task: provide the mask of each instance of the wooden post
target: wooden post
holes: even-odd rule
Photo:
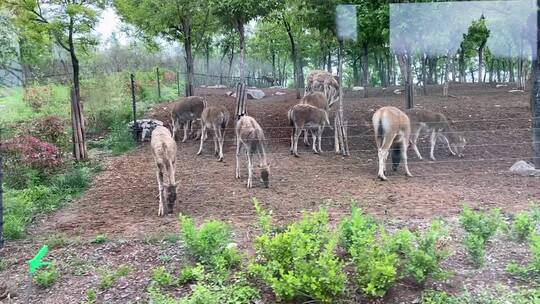
[[[133,136],[135,140],[136,142],[139,138],[138,133],[138,127],[136,119],[136,106],[135,87],[135,83],[134,74],[130,74],[131,89],[132,101],[133,121]]]
[[[338,125],[334,127],[338,128],[338,136],[339,148],[343,156],[348,156],[348,149],[346,146],[347,142],[345,138],[346,131],[344,125],[345,121],[343,111],[343,93],[342,88],[343,60],[342,52],[343,50],[343,40],[339,38],[338,59],[338,71],[339,93],[339,98],[338,105],[339,107],[337,115],[338,117],[337,122],[338,120]]]
[[[180,86],[179,75],[180,77],[179,73],[180,74],[178,70],[176,73],[176,77],[177,91],[177,95],[180,96]]]
[[[236,89],[236,111],[235,115],[237,120],[242,116],[246,114],[246,107],[245,103],[246,95],[246,87],[245,83],[238,83]]]
[[[405,78],[406,94],[406,103],[405,107],[406,109],[410,109],[414,107],[414,89],[412,75],[412,66],[411,57],[412,57],[410,53],[409,53],[407,54],[406,55],[406,72],[407,74]]]
[[[3,224],[4,222],[3,217],[3,190],[2,186],[3,180],[3,159],[2,157],[3,153],[1,149],[0,150],[0,250],[4,245],[4,241]],[[0,131],[0,142],[2,138],[1,133],[1,128]],[[1,146],[1,141],[0,144]]]
[[[539,67],[540,59],[540,0],[537,0],[537,11],[536,15],[537,17],[536,24],[537,28],[536,55],[533,59],[534,77],[534,86],[531,92],[531,99],[533,107],[531,109],[532,113],[533,133],[533,162],[536,169],[540,169],[540,65]]]
[[[71,117],[72,129],[73,153],[76,161],[80,161],[86,159],[87,155],[86,145],[85,138],[85,130],[83,113],[82,106],[80,99],[75,89],[72,86],[71,91]]]
[[[156,70],[157,84],[157,88],[158,98],[161,99],[160,81],[159,67],[157,67]]]

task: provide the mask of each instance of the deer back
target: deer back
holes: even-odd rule
[[[173,118],[179,121],[185,121],[192,120],[200,118],[203,111],[206,106],[206,101],[203,97],[197,96],[190,96],[174,104],[172,110],[172,114]]]

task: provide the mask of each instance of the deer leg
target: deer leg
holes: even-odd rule
[[[162,166],[158,165],[157,176],[158,187],[159,195],[159,201],[158,216],[163,216],[164,214],[164,201],[163,203],[164,198],[163,175]]]
[[[303,131],[304,133],[304,144],[307,146],[309,146],[309,137],[308,130],[304,129],[301,132]]]
[[[206,127],[204,123],[202,123],[201,135],[200,140],[200,147],[198,153],[197,151],[197,155],[200,155],[202,151],[203,147],[203,145],[205,137],[204,135],[206,131]]]
[[[293,129],[291,131],[291,137],[290,154],[294,154],[294,137],[295,129],[297,128],[293,127]]]
[[[317,138],[318,134],[317,134],[313,131],[311,131],[312,139],[313,141],[312,146],[312,150],[313,150],[315,154],[319,154],[319,152],[318,152],[316,144],[317,144]]]
[[[182,142],[186,142],[188,136],[187,132],[188,128],[188,123],[186,122],[185,121],[183,127],[184,131],[184,135],[182,141]]]
[[[216,131],[218,144],[218,161],[223,161],[223,151],[224,133],[224,129],[223,132],[220,126],[215,126],[217,127]]]
[[[407,176],[412,177],[412,175],[409,170],[407,160],[407,148],[408,148],[407,144],[409,144],[406,142],[408,141],[403,138],[401,141],[401,146],[402,150],[401,155],[401,159],[403,163],[406,173]]]
[[[241,144],[238,134],[237,136],[236,145],[237,143],[236,152],[236,177],[237,179],[240,178],[240,165],[239,160],[240,156]]]
[[[322,153],[323,152],[321,146],[323,130],[324,130],[323,127],[321,127],[319,128],[318,137],[318,147],[319,153]]]
[[[177,128],[177,124],[175,120],[173,118],[171,122],[172,128],[172,134],[173,140],[175,140],[176,143],[176,136]]]
[[[301,128],[295,128],[294,139],[294,147],[293,152],[295,157],[299,157],[297,150],[298,141],[300,136]]]
[[[451,155],[456,156],[456,154],[453,150],[447,137],[439,133],[438,137],[439,136],[442,137],[447,145],[448,148],[451,154]]]
[[[430,155],[431,160],[435,161],[436,160],[434,156],[434,149],[436,142],[437,134],[436,130],[432,130],[431,136],[431,140]]]
[[[410,144],[411,142],[412,147],[416,154],[419,159],[421,160],[423,159],[417,147],[417,142],[421,129],[419,129],[414,133],[413,134],[410,139]]]
[[[247,186],[248,188],[252,188],[252,181],[253,169],[252,156],[253,156],[249,150],[251,149],[246,149],[246,151],[248,162],[248,177]]]
[[[386,160],[388,155],[388,149],[382,148],[380,148],[378,152],[379,165],[378,176],[381,180],[386,181],[387,179],[387,177],[385,175]]]
[[[219,152],[218,154],[218,133],[216,132],[218,132],[217,128],[216,130],[214,125],[214,138],[213,136],[214,145],[214,152],[215,156],[218,156]]]
[[[338,118],[339,120],[338,115],[336,111],[336,114],[334,118],[334,143],[335,153],[339,153],[340,148],[339,145],[339,134],[338,125],[339,127]]]

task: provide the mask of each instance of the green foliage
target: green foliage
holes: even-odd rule
[[[96,235],[96,236],[92,242],[92,243],[97,244],[102,244],[108,241],[108,239],[106,235]]]
[[[48,288],[52,286],[56,282],[59,277],[59,274],[54,264],[52,264],[43,269],[39,269],[34,275],[34,280],[36,284],[42,288]]]
[[[539,212],[537,208],[532,209],[534,210],[528,211],[524,211],[517,214],[514,219],[511,226],[511,231],[514,237],[521,241],[527,240],[535,230],[537,224],[539,220],[538,216]]]
[[[109,130],[108,136],[106,138],[100,145],[104,148],[111,151],[113,155],[117,156],[130,151],[135,148],[136,144],[134,139],[133,134],[126,124],[118,123],[120,124],[113,125]]]
[[[507,271],[513,274],[526,278],[532,275],[536,276],[540,276],[540,234],[532,234],[529,238],[529,246],[531,253],[532,258],[529,264],[525,266],[521,266],[514,262],[510,263],[507,267]]]
[[[173,284],[174,282],[173,276],[167,271],[165,267],[161,266],[154,269],[153,268],[152,275],[152,281],[155,282],[161,286],[168,286]]]
[[[441,266],[440,263],[449,256],[448,250],[442,245],[443,239],[449,233],[443,226],[443,222],[439,220],[434,220],[428,229],[423,233],[419,232],[415,233],[415,240],[410,249],[405,252],[406,263],[404,267],[404,272],[414,278],[419,283],[423,284],[427,278],[432,277],[435,279],[442,279],[446,277],[447,273]]]
[[[356,245],[355,242],[359,241],[365,236],[373,235],[377,229],[377,225],[374,219],[368,216],[363,214],[359,208],[353,206],[351,212],[351,218],[343,220],[340,225],[340,232],[341,245],[347,250],[349,250],[351,246]]]
[[[328,222],[327,213],[322,210],[312,214],[305,214],[299,222],[292,223],[282,232],[274,234],[264,233],[256,238],[254,246],[257,252],[257,259],[250,267],[253,272],[264,280],[273,290],[280,299],[288,300],[300,297],[306,297],[323,302],[330,302],[343,292],[346,278],[343,272],[343,264],[334,253],[337,242],[337,237],[334,231],[328,229]]]
[[[48,237],[45,243],[51,250],[54,249],[65,247],[67,244],[68,246],[68,240],[66,239],[66,235],[61,233],[57,233],[59,234],[53,234]]]
[[[223,222],[219,221],[212,221],[204,223],[198,230],[192,220],[186,216],[180,215],[179,220],[181,231],[181,236],[191,254],[201,263],[223,269],[227,269],[236,266],[241,261],[236,248],[228,246],[232,240],[232,232],[230,226]]]
[[[180,302],[179,300],[175,299],[175,298],[162,293],[161,289],[156,285],[155,284],[151,284],[147,289],[148,295],[150,302],[148,303],[159,304],[179,304]]]
[[[200,264],[195,265],[197,266],[188,266],[182,269],[179,276],[178,281],[177,279],[178,284],[184,284],[190,282],[196,282],[204,280],[205,276],[204,267]]]
[[[459,219],[461,225],[466,232],[464,244],[472,257],[474,262],[478,265],[482,265],[484,260],[485,247],[488,240],[496,233],[502,222],[499,209],[494,209],[489,212],[475,212],[466,205],[465,205]]]
[[[86,292],[86,303],[88,304],[92,304],[96,302],[97,298],[97,294],[95,290],[93,289],[88,289]]]
[[[98,287],[101,290],[107,290],[113,286],[120,278],[125,276],[131,272],[132,268],[127,265],[123,265],[114,270],[104,268],[98,269],[98,273],[100,278],[100,281]]]
[[[459,304],[463,303],[472,304],[505,304],[509,303],[516,304],[523,304],[540,303],[540,290],[537,288],[529,288],[525,289],[511,290],[504,289],[497,292],[498,293],[483,292],[479,294],[472,294],[466,291],[462,294],[456,296],[452,296],[443,291],[439,291],[429,290],[422,293],[421,304]]]
[[[191,295],[185,298],[180,301],[181,304],[221,304],[219,294],[212,291],[206,285],[198,284],[193,287],[193,291]]]
[[[458,304],[462,303],[459,298],[455,297],[452,296],[443,291],[439,291],[429,290],[422,293],[421,303],[424,304]]]

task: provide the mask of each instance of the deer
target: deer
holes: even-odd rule
[[[375,139],[378,150],[378,162],[379,160],[378,176],[382,181],[386,181],[387,177],[385,176],[386,166],[386,162],[389,152],[392,151],[392,168],[395,172],[402,160],[407,177],[412,177],[407,164],[407,151],[411,130],[410,121],[407,115],[396,107],[386,106],[377,110],[372,117],[372,121],[375,132]]]
[[[297,150],[298,139],[302,130],[311,131],[313,138],[313,151],[317,154],[322,153],[321,142],[323,130],[326,125],[330,125],[328,114],[325,110],[320,109],[308,104],[296,104],[288,112],[288,117],[291,127],[292,127],[290,152],[296,157],[299,157]],[[318,150],[317,147],[317,139],[318,141]]]
[[[207,101],[203,97],[197,96],[190,96],[174,104],[171,111],[172,129],[173,134],[172,135],[175,140],[176,138],[176,133],[182,124],[183,125],[184,133],[183,137],[182,142],[186,141],[188,137],[188,128],[192,134],[193,130],[193,122],[201,118],[202,111],[207,107]]]
[[[177,184],[175,180],[176,144],[168,128],[161,126],[156,126],[152,133],[151,141],[150,143],[156,167],[157,178],[159,194],[159,203],[158,216],[162,216],[173,213],[173,211],[177,196]],[[167,183],[164,183],[164,173],[166,173],[168,179]],[[167,203],[167,209],[165,209],[165,198]]]
[[[417,147],[417,141],[420,134],[423,130],[431,132],[430,141],[430,159],[434,161],[436,160],[434,156],[434,149],[437,139],[440,138],[445,142],[450,152],[454,156],[463,157],[463,151],[466,144],[466,140],[462,135],[457,135],[453,128],[450,125],[448,120],[444,114],[422,109],[415,108],[406,110],[405,111],[411,122],[411,134],[410,143],[413,149],[420,160],[423,159]]]
[[[209,106],[204,109],[201,115],[201,124],[202,126],[200,140],[200,146],[197,155],[201,154],[203,148],[203,144],[205,139],[206,129],[210,129],[214,131],[214,148],[215,154],[218,158],[218,161],[223,161],[223,146],[225,133],[225,129],[228,123],[230,116],[229,112],[227,110],[224,106],[219,105],[217,106]]]
[[[320,109],[322,109],[326,111],[328,111],[329,107],[328,106],[328,101],[326,95],[321,92],[317,91],[309,93],[303,97],[300,103],[303,104],[308,104]],[[304,143],[306,146],[309,145],[308,138],[308,132],[304,130]]]
[[[247,187],[252,188],[253,164],[253,156],[256,152],[259,158],[261,174],[261,181],[266,189],[269,187],[269,168],[264,147],[264,142],[265,138],[263,130],[257,121],[252,117],[244,115],[237,121],[235,128],[236,140],[236,178],[240,178],[240,163],[239,159],[242,148],[246,152],[248,163],[248,174]]]

